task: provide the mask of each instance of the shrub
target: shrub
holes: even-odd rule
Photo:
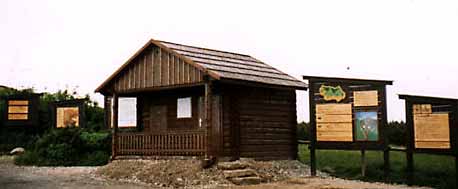
[[[54,166],[67,166],[90,165],[102,165],[108,162],[111,152],[111,135],[106,132],[91,132],[91,131],[78,128],[61,128],[59,129],[51,129],[42,136],[36,143],[32,150],[31,150],[15,159],[15,163],[21,165],[31,165]]]
[[[297,125],[296,136],[296,138],[299,140],[310,140],[309,136],[309,132],[310,124],[305,122],[302,122]]]
[[[396,145],[405,146],[406,144],[406,130],[407,130],[405,122],[392,121],[388,123],[387,127],[386,134],[388,137],[389,143],[392,144]]]

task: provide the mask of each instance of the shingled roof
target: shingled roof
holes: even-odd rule
[[[248,55],[198,47],[151,39],[145,46],[141,49],[124,65],[101,85],[96,91],[99,91],[121,70],[137,55],[144,49],[153,44],[173,53],[175,53],[185,57],[186,61],[192,65],[203,68],[211,76],[217,77],[214,79],[223,80],[239,80],[272,85],[283,86],[298,89],[307,89],[307,84],[259,60]]]

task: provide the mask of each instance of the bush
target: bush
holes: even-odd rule
[[[1,129],[0,130],[0,154],[7,154],[12,150],[17,147],[22,147],[26,149],[31,148],[35,143],[39,137],[38,134],[36,134],[32,132],[28,132],[20,130],[7,130],[3,128]]]
[[[111,152],[111,134],[104,132],[93,132],[77,128],[61,128],[59,129],[52,129],[45,133],[36,143],[32,150],[28,151],[24,154],[15,159],[15,163],[21,165],[59,166],[99,165],[102,165],[108,162]]]
[[[390,122],[389,122],[387,126],[386,135],[388,136],[389,144],[404,146],[406,145],[406,130],[407,130],[405,122],[392,121]]]
[[[302,122],[297,125],[296,136],[296,138],[299,140],[310,140],[309,136],[309,132],[310,124],[305,122]]]
[[[23,147],[27,150],[34,148],[33,144],[37,141],[37,139],[54,125],[50,109],[52,102],[66,100],[71,100],[76,98],[76,92],[70,92],[67,90],[60,90],[55,93],[43,93],[40,99],[40,105],[38,108],[38,125],[32,129],[32,128],[25,129],[20,127],[12,128],[6,128],[0,125],[0,154],[6,154],[14,148],[17,147]],[[85,130],[95,132],[102,130],[104,127],[104,112],[103,108],[99,107],[97,102],[90,100],[89,96],[85,95],[87,100],[85,106],[86,127]],[[0,99],[4,99],[9,96],[14,95],[25,95],[34,93],[34,88],[29,89],[19,90],[11,88],[0,88]],[[3,115],[5,111],[4,108],[5,100],[0,100],[0,115]],[[3,123],[3,116],[0,116],[0,124]],[[53,146],[53,148],[62,148],[62,146]],[[51,138],[46,140],[52,140]]]

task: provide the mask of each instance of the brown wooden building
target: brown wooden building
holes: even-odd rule
[[[113,156],[138,155],[155,156],[162,155],[229,157],[236,159],[240,157],[250,157],[258,159],[295,159],[297,154],[296,135],[296,90],[307,90],[306,84],[250,56],[246,55],[153,40],[147,43],[103,83],[95,90],[105,95],[105,101],[106,109],[107,124],[111,123],[114,131],[113,144]],[[118,100],[122,97],[136,97],[136,127],[128,129],[118,129]]]

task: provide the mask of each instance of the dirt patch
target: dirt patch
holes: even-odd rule
[[[208,186],[225,185],[230,185],[231,183],[225,179],[221,171],[215,168],[203,169],[201,167],[200,160],[117,160],[105,166],[99,168],[96,172],[98,174],[113,179],[147,183],[155,186],[168,187],[183,187],[200,186],[204,185]]]

